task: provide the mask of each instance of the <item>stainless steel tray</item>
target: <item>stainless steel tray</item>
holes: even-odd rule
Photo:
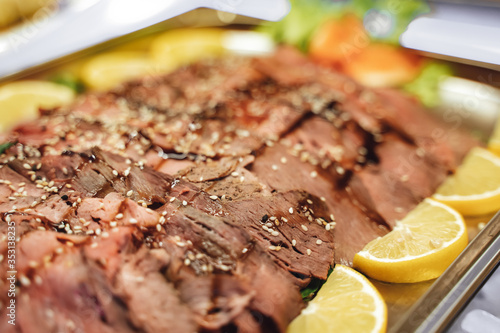
[[[466,219],[470,242],[468,246],[439,279],[411,284],[392,284],[371,280],[385,298],[388,308],[388,332],[443,332],[456,315],[466,304],[480,286],[482,282],[500,261],[500,213],[493,217],[493,215]],[[493,127],[494,120],[498,117],[500,109],[500,91],[486,84],[451,77],[440,86],[440,92],[445,104],[435,112],[452,112],[460,116],[463,124],[474,130],[484,138],[488,137]],[[15,78],[36,77],[63,63],[77,59],[84,55],[169,28],[190,25],[190,17],[194,13],[188,13],[178,17],[82,51],[65,56],[46,63],[25,69],[14,75],[0,77],[0,82],[9,81]],[[202,11],[204,19],[203,26],[221,25],[213,11],[203,9],[195,11],[194,16],[199,18]],[[237,16],[231,23],[255,23],[255,20]],[[489,92],[479,94],[476,91]],[[482,224],[486,225],[480,231]]]

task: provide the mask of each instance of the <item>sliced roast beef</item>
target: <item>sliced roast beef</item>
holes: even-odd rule
[[[7,238],[7,223],[16,224],[18,287],[18,325],[12,327],[0,322],[0,330],[18,332],[283,332],[304,306],[299,290],[314,280],[325,280],[333,263],[351,264],[354,256],[366,243],[390,231],[395,222],[436,189],[477,141],[429,115],[414,101],[394,91],[366,89],[343,75],[314,63],[292,48],[280,48],[271,56],[256,58],[234,57],[201,61],[160,77],[151,76],[121,85],[115,91],[82,95],[72,107],[42,111],[39,119],[21,125],[0,138],[14,143],[0,158],[0,237]],[[6,284],[0,284],[2,317],[7,300]],[[8,270],[6,260],[0,260],[2,282]],[[7,244],[0,242],[0,256],[7,257]]]

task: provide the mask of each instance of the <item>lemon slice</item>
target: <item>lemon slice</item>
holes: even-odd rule
[[[500,156],[500,114],[497,119],[496,125],[493,133],[489,140],[488,145],[489,150]]]
[[[482,215],[500,210],[500,158],[486,149],[477,147],[471,150],[464,160],[462,164],[457,170],[455,174],[447,178],[443,184],[439,187],[433,197],[437,200],[446,204],[452,207],[464,215]]]
[[[468,241],[465,223],[461,215],[453,209],[439,202],[429,199],[425,199],[403,219],[397,223],[395,228],[385,236],[376,239],[367,244],[364,249],[354,256],[354,267],[369,276],[378,280],[397,283],[411,283],[429,280],[440,276],[466,246]]]
[[[82,79],[86,85],[95,90],[107,90],[112,88],[123,82],[148,75],[153,75],[157,73],[156,69],[146,53],[127,51],[116,51],[101,54],[93,57],[85,63],[83,65],[80,72]]]
[[[298,317],[294,319],[288,328],[287,333],[321,332],[321,333],[336,332],[385,332],[387,323],[387,310],[385,302],[375,287],[361,274],[350,268],[340,265],[336,265],[333,271],[314,299],[308,305]]]
[[[9,83],[0,87],[0,131],[4,131],[17,124],[37,117],[39,108],[43,108],[48,109],[69,104],[74,100],[75,95],[74,91],[67,87],[50,82],[30,80],[26,80]]]
[[[159,36],[152,42],[151,49],[151,55],[156,62],[165,72],[181,65],[187,64],[203,58],[221,55],[224,51],[223,42],[224,30],[211,28],[204,28],[200,29],[194,28],[185,28],[168,31]]]

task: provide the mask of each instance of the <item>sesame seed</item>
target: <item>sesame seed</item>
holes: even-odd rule
[[[22,274],[19,276],[19,280],[20,282],[23,286],[27,286],[26,287],[31,285],[31,280],[30,282],[29,278]]]
[[[322,240],[318,239],[316,242],[317,245],[321,245],[322,244]]]
[[[116,227],[117,226],[117,222],[116,221],[112,221],[109,223],[112,228]]]
[[[231,173],[231,176],[236,177],[240,176],[239,175],[239,173],[235,171]]]
[[[127,197],[131,197],[133,194],[133,190],[129,190],[126,194]]]
[[[182,203],[183,206],[187,206],[187,201],[185,200],[183,200]]]
[[[345,172],[344,168],[340,166],[338,166],[334,169],[336,169],[336,171],[339,175],[343,175]]]
[[[32,168],[28,163],[24,163],[23,166],[24,168],[30,170]]]
[[[176,201],[175,200],[176,198],[175,197],[171,197],[169,201],[170,202]]]
[[[273,231],[271,232],[272,236],[278,236],[279,234],[279,232],[277,231]]]
[[[289,208],[289,213],[292,214],[293,214],[294,211],[292,207]]]
[[[117,213],[119,214],[116,214],[115,218],[118,220],[123,218],[123,214],[121,213]]]
[[[247,248],[243,248],[242,253],[245,253],[249,250]]]
[[[286,164],[287,162],[287,158],[285,157],[281,157],[280,161],[282,164]]]
[[[274,171],[278,170],[278,166],[277,165],[273,165],[271,167],[273,171],[274,169]]]
[[[335,218],[333,214],[330,214],[330,219],[333,221],[335,221]]]
[[[118,176],[118,171],[117,170],[113,170],[112,172],[114,176]]]
[[[313,201],[309,199],[307,199],[307,203],[309,204],[313,204]]]
[[[405,174],[406,175],[402,175],[400,179],[402,183],[403,182],[407,182],[409,179],[409,175]]]
[[[287,223],[288,221],[288,219],[284,217],[281,217],[282,222]]]
[[[156,228],[159,233],[162,229],[161,224],[156,224]]]
[[[312,178],[316,178],[318,175],[317,171],[312,171],[310,174],[310,175]]]
[[[218,198],[219,197],[215,195],[211,195],[209,198],[213,200],[217,200]]]
[[[269,249],[272,250],[276,250],[276,246],[271,245],[270,247],[269,245]]]
[[[311,249],[307,249],[307,251],[306,249],[307,255],[311,255],[312,253]]]
[[[298,242],[294,239],[292,239],[292,246],[295,247],[297,243]]]
[[[185,266],[189,266],[191,264],[191,260],[187,258],[184,260],[184,264]]]
[[[301,225],[301,227],[304,231],[308,231],[308,227],[304,225]]]
[[[133,218],[132,217],[129,221],[130,224],[134,224],[138,223],[137,219]]]
[[[36,285],[41,285],[43,282],[42,278],[38,275],[35,275],[33,279]]]

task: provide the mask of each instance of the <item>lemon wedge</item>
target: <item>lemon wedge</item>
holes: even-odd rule
[[[148,75],[152,75],[157,74],[157,71],[146,53],[129,51],[115,51],[96,55],[82,65],[80,73],[82,79],[86,85],[95,90],[107,90],[112,88],[123,82]]]
[[[156,61],[157,65],[165,71],[173,69],[181,65],[187,64],[203,58],[221,55],[225,50],[222,42],[224,34],[224,30],[211,28],[186,28],[182,29],[177,29],[166,32],[154,39],[151,45],[151,52],[152,58]]]
[[[425,199],[403,219],[397,223],[394,229],[386,235],[376,239],[367,244],[364,249],[355,255],[353,263],[355,268],[369,276],[381,281],[397,283],[410,283],[424,281],[436,278],[441,275],[466,246],[468,241],[466,227],[462,216],[455,210],[441,203],[431,199]]]
[[[496,125],[493,133],[488,143],[488,149],[496,154],[500,156],[500,114],[497,119]]]
[[[436,193],[433,198],[450,206],[465,215],[482,215],[500,210],[500,157],[483,148],[477,147],[469,152],[462,164],[457,170],[455,174],[447,178],[443,184],[438,188]]]
[[[39,108],[43,108],[48,109],[69,104],[74,100],[75,94],[73,90],[65,86],[45,81],[25,80],[6,84],[0,87],[0,132],[8,129],[24,121],[35,119],[38,115]]]
[[[341,265],[336,265],[333,271],[314,299],[308,305],[297,318],[292,321],[288,328],[287,333],[321,332],[321,333],[336,332],[385,332],[387,324],[387,310],[385,302],[377,290],[366,277],[352,269]]]

